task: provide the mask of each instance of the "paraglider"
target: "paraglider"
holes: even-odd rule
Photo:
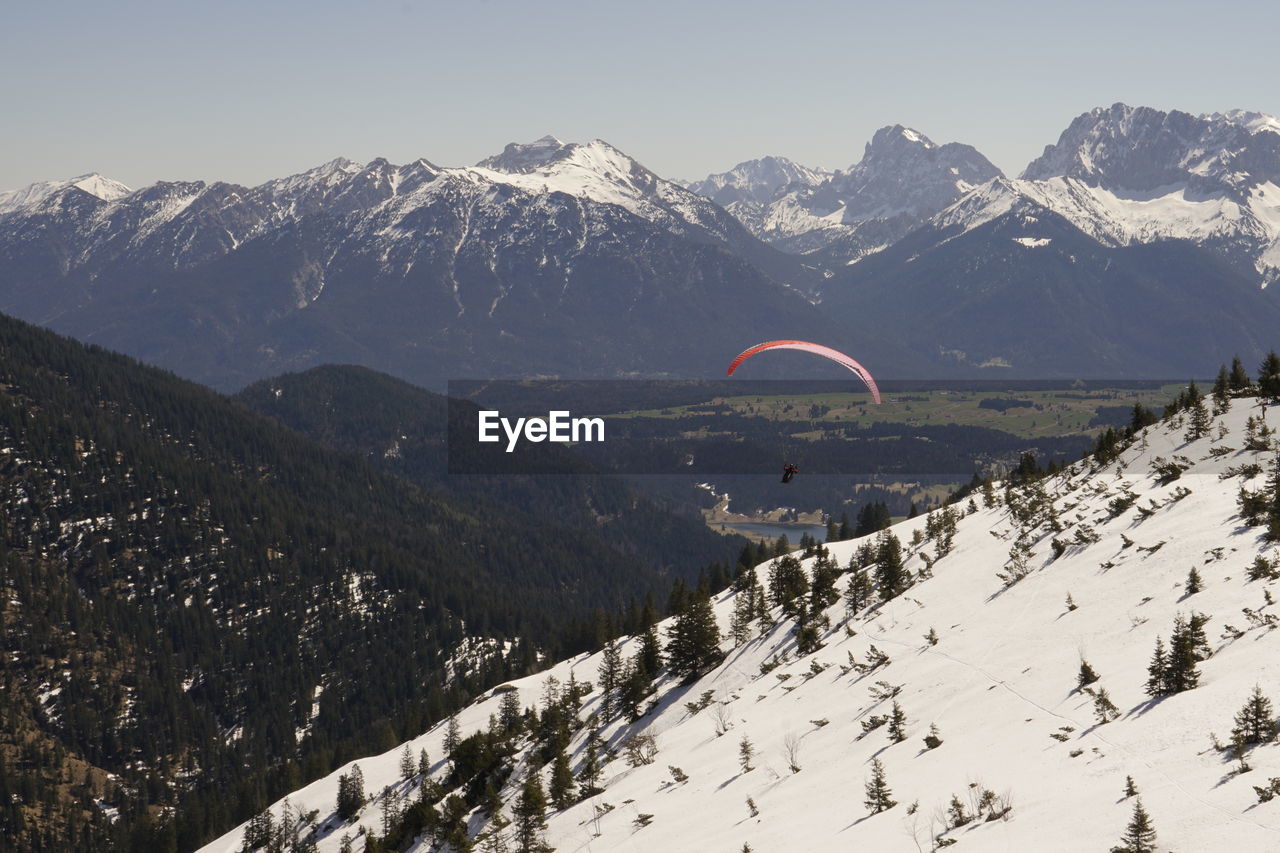
[[[742,363],[757,353],[772,349],[787,349],[805,351],[828,358],[855,373],[865,384],[871,393],[872,397],[877,404],[881,403],[880,393],[873,377],[862,365],[847,355],[829,347],[809,342],[793,340],[778,340],[763,343],[750,348],[735,358],[728,368],[727,375],[731,376]]]
[[[791,463],[788,463],[783,470],[783,475],[781,481],[783,483],[789,483],[798,471],[798,466]]]

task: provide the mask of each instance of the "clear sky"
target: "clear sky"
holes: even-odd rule
[[[396,163],[422,157],[445,166],[469,165],[513,142],[551,134],[570,141],[603,137],[667,178],[698,178],[754,157],[777,153],[811,166],[841,169],[857,161],[876,127],[905,123],[936,140],[971,143],[1007,172],[1016,174],[1080,112],[1119,101],[1198,113],[1240,107],[1280,114],[1280,75],[1275,50],[1280,14],[1278,0],[1054,2],[856,2],[700,0],[449,0],[142,2],[138,0],[8,0],[0,17],[0,190],[96,171],[135,187],[163,179],[225,180],[251,185],[343,156],[364,162],[381,155]]]

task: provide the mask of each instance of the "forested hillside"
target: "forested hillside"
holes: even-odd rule
[[[323,447],[209,390],[133,361],[0,317],[0,608],[5,666],[0,672],[0,837],[19,850],[125,849],[185,850],[337,763],[411,736],[489,683],[536,668],[535,645],[555,654],[594,611],[614,612],[670,585],[670,579],[590,537],[580,538],[461,498],[430,494],[357,458]]]

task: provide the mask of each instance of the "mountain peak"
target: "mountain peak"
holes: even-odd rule
[[[91,173],[71,179],[70,185],[105,201],[113,201],[133,193],[131,188],[122,183],[95,173]]]
[[[546,165],[555,160],[570,146],[552,135],[546,135],[529,143],[509,143],[500,154],[491,156],[480,161],[476,166],[502,172],[517,173],[528,173]]]
[[[768,202],[781,188],[793,185],[815,186],[829,177],[828,173],[802,166],[787,158],[775,155],[768,155],[761,158],[740,162],[727,172],[708,175],[705,180],[688,183],[688,188],[715,201],[723,206],[740,201]]]
[[[74,189],[106,202],[111,202],[132,194],[133,190],[124,184],[96,173],[89,173],[66,180],[58,180],[35,183],[24,187],[0,193],[0,215],[41,204],[50,198],[69,189]]]
[[[1267,132],[1280,134],[1280,118],[1266,113],[1239,109],[1232,109],[1223,113],[1203,114],[1199,117],[1204,120],[1223,122],[1247,129],[1250,133]]]
[[[867,143],[864,154],[864,158],[875,153],[898,150],[905,148],[934,149],[939,147],[924,134],[900,124],[883,127],[876,131],[871,140]]]
[[[1144,106],[1132,107],[1119,102],[1108,108],[1096,108],[1075,118],[1057,140],[1025,168],[1023,178],[1041,180],[1056,177],[1071,177],[1118,192],[1149,192],[1182,185],[1201,195],[1227,194],[1244,201],[1250,189],[1268,181],[1280,181],[1280,120],[1262,113],[1239,110],[1196,116],[1176,110],[1164,111]]]

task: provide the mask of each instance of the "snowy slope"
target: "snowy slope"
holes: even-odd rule
[[[1060,214],[1087,235],[1110,247],[1170,239],[1222,247],[1226,252],[1239,253],[1252,262],[1265,284],[1280,276],[1280,186],[1271,181],[1260,182],[1233,194],[1196,195],[1184,184],[1167,186],[1151,192],[1118,191],[1091,184],[1079,178],[1058,176],[1041,180],[997,179],[977,188],[934,217],[931,223],[940,229],[955,225],[967,232],[1013,211],[1028,212],[1038,207]]]
[[[1221,420],[1226,436],[1186,443],[1178,423],[1158,423],[1108,467],[1091,470],[1081,465],[1042,484],[1065,530],[1055,534],[1042,524],[1033,533],[1032,574],[1006,590],[996,573],[1006,564],[1017,525],[1006,506],[981,507],[959,520],[952,550],[902,596],[847,620],[842,603],[832,607],[823,649],[797,660],[787,621],[740,647],[730,648],[723,664],[690,687],[661,681],[658,709],[633,726],[611,723],[602,733],[613,746],[637,731],[655,735],[659,751],[653,764],[631,768],[620,758],[606,765],[602,795],[549,815],[548,841],[559,851],[805,850],[926,851],[939,834],[975,851],[1107,850],[1118,841],[1133,809],[1121,790],[1131,775],[1159,833],[1159,850],[1280,850],[1280,804],[1258,804],[1252,787],[1280,774],[1280,745],[1258,746],[1249,757],[1253,772],[1235,776],[1231,759],[1211,745],[1211,733],[1228,742],[1234,714],[1255,684],[1280,699],[1280,635],[1261,625],[1276,609],[1265,601],[1277,583],[1246,580],[1245,569],[1261,553],[1277,555],[1235,512],[1239,477],[1222,478],[1229,468],[1271,457],[1242,449],[1245,418],[1259,413],[1255,400],[1239,400]],[[1212,657],[1200,664],[1201,684],[1193,690],[1153,701],[1145,695],[1146,668],[1157,636],[1168,638],[1176,614],[1208,613]],[[1013,809],[1005,820],[976,821],[948,832],[938,818],[954,794],[967,801],[972,784],[1008,797]],[[319,811],[321,851],[336,851],[345,828],[324,821],[334,808],[337,772],[290,795],[292,808]],[[601,656],[580,656],[516,683],[523,705],[536,705],[549,679],[595,680]],[[881,727],[864,736],[860,722],[890,709],[868,691],[880,680],[902,688],[897,698],[909,718],[906,741],[892,744]],[[1094,667],[1120,712],[1119,720],[1096,726],[1091,698],[1074,689],[1081,655]],[[897,807],[869,816],[862,802],[872,758],[882,760]],[[399,748],[360,761],[369,792],[378,793],[398,776]],[[717,738],[713,707],[693,714],[684,706],[708,690],[725,707],[733,729]],[[486,727],[500,700],[495,695],[459,713],[463,734]],[[1179,479],[1161,486],[1152,476],[1153,463],[1181,458],[1191,465]],[[443,724],[409,743],[429,750],[441,779]],[[1054,560],[1049,540],[1073,537],[1089,526],[1098,541],[1072,545]],[[847,668],[852,659],[864,664],[873,644],[892,660],[870,674]],[[754,769],[742,773],[737,756],[741,737],[748,736],[758,752]],[[203,849],[207,853],[239,850],[239,829]],[[787,736],[799,737],[798,772],[792,773],[783,752]],[[1193,565],[1205,579],[1202,592],[1187,596],[1182,584]],[[726,629],[734,602],[727,592],[714,601],[721,627]],[[935,543],[909,549],[908,568],[919,571]],[[927,522],[920,517],[893,528],[906,544]],[[1112,518],[1109,502],[1129,492],[1137,503]],[[842,565],[861,542],[829,546]],[[943,744],[929,751],[921,740],[937,724]],[[379,826],[376,800],[355,823]],[[583,718],[600,708],[597,690],[585,699]],[[766,675],[760,666],[781,654],[786,661]],[[689,779],[675,783],[670,767],[680,768]],[[639,814],[653,815],[648,827],[634,825]],[[750,816],[746,798],[754,800],[760,815]],[[614,807],[596,821],[603,802]],[[571,745],[581,751],[585,730]],[[427,838],[412,849],[432,849]]]

